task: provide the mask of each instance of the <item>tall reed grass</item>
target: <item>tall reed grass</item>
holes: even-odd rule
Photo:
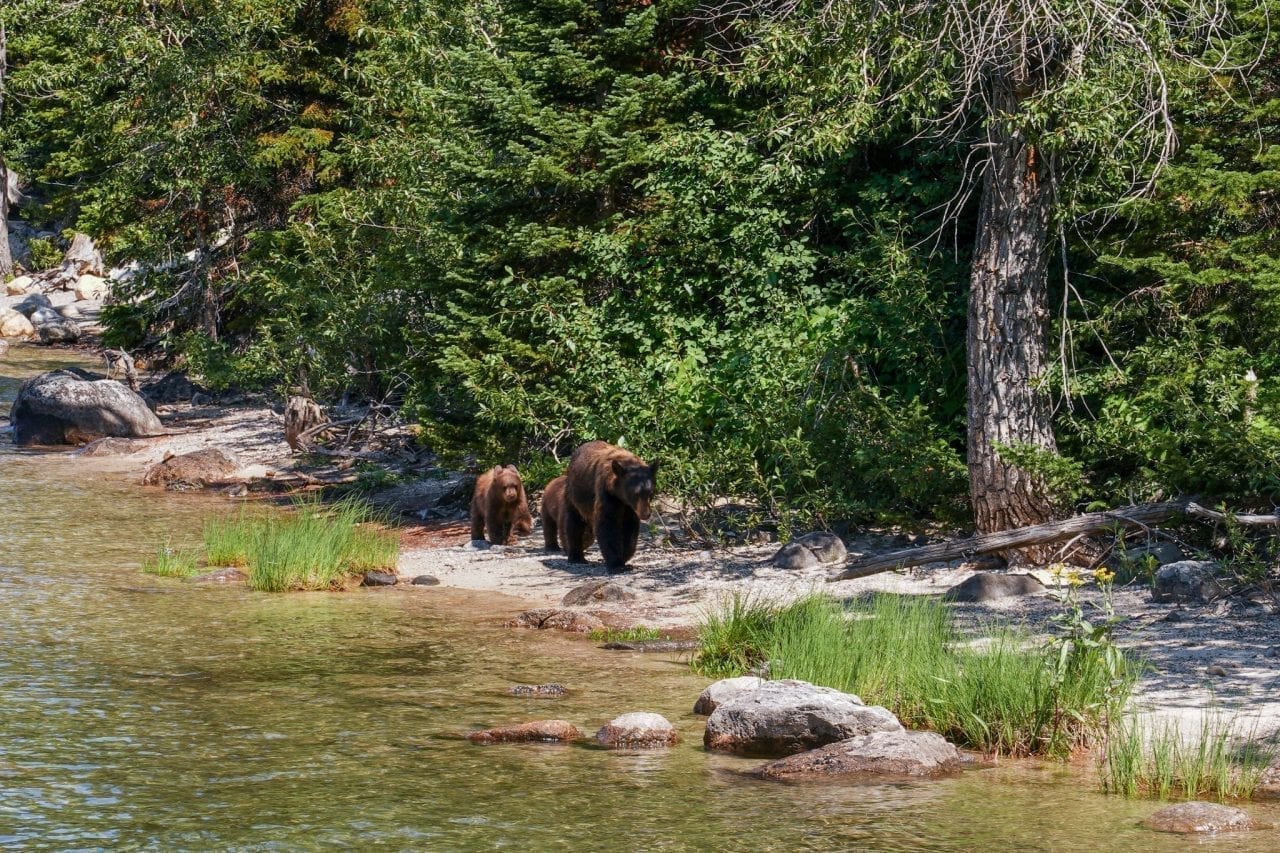
[[[155,554],[143,563],[143,571],[150,574],[166,577],[192,577],[198,573],[198,559],[196,554],[190,550],[176,549],[167,544],[157,548]]]
[[[1130,797],[1239,799],[1251,797],[1257,788],[1264,772],[1276,755],[1276,745],[1257,742],[1251,738],[1236,738],[1234,720],[1216,712],[1202,714],[1199,724],[1187,732],[1177,721],[1144,719],[1136,715],[1127,715],[1112,725],[1099,765],[1103,791]]]
[[[1059,647],[1033,642],[1019,631],[997,624],[972,641],[958,635],[948,607],[927,597],[882,595],[844,605],[817,593],[779,608],[737,596],[719,613],[707,615],[699,631],[702,647],[693,664],[698,671],[711,676],[735,675],[768,662],[771,678],[796,678],[858,694],[865,701],[890,707],[907,726],[934,730],[958,743],[993,754],[1064,757],[1099,740],[1109,719],[1125,706],[1137,675],[1137,667],[1124,658],[1119,672],[1105,661],[1101,650],[1077,645],[1064,656]]]

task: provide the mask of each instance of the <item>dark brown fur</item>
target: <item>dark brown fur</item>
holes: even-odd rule
[[[528,534],[532,527],[532,517],[528,509],[526,494],[517,468],[513,465],[494,467],[479,477],[471,505],[471,538],[475,540],[485,538],[493,544],[508,545],[515,544],[516,536]]]
[[[585,551],[593,540],[598,542],[606,567],[612,572],[623,571],[636,550],[640,521],[648,520],[658,464],[647,464],[630,452],[601,441],[594,441],[581,445],[573,454],[566,475],[566,494],[559,527],[559,537],[571,562],[585,562]]]
[[[564,474],[549,482],[543,492],[540,511],[543,527],[545,549],[551,551],[557,551],[562,548],[558,538],[558,530],[564,506],[567,478]]]

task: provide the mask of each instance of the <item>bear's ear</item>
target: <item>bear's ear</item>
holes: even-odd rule
[[[611,463],[612,470],[615,475],[619,477],[625,477],[627,470],[620,460],[614,459]]]

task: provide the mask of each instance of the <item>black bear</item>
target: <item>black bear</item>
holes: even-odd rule
[[[540,514],[543,526],[545,549],[551,551],[560,551],[560,543],[557,535],[564,506],[567,476],[562,475],[549,482],[543,492],[540,509]]]
[[[528,510],[527,499],[520,474],[514,465],[494,467],[479,477],[471,505],[471,539],[476,540],[486,538],[493,544],[507,545],[514,544],[517,536],[527,534],[532,529],[532,517]]]
[[[558,533],[571,562],[585,562],[584,552],[593,540],[598,542],[607,569],[611,572],[625,571],[628,562],[635,554],[640,522],[648,519],[655,486],[658,463],[648,464],[630,452],[601,441],[593,441],[582,445],[573,454],[566,473],[565,498]]]

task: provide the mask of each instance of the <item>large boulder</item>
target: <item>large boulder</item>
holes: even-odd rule
[[[1036,578],[1027,574],[1006,574],[983,572],[971,577],[951,588],[944,595],[944,599],[948,601],[970,603],[979,603],[1011,597],[1038,594],[1045,591],[1045,586]]]
[[[715,711],[718,706],[735,697],[756,690],[765,683],[765,679],[755,676],[743,676],[734,678],[722,679],[713,683],[703,690],[693,708],[693,714],[709,715]]]
[[[29,276],[19,276],[7,282],[5,286],[6,290],[5,292],[7,296],[25,295],[34,284],[34,280]]]
[[[1247,812],[1237,808],[1215,803],[1192,801],[1166,807],[1152,814],[1144,823],[1147,828],[1159,831],[1186,834],[1207,834],[1228,831],[1243,831],[1256,828],[1256,824]]]
[[[61,370],[43,374],[28,380],[20,387],[10,415],[15,443],[21,446],[32,445],[84,444],[103,437],[141,437],[163,434],[163,426],[141,397],[122,384],[111,380],[97,380],[79,371]]]
[[[1211,601],[1220,594],[1221,588],[1214,578],[1219,568],[1218,564],[1213,561],[1184,560],[1164,565],[1157,570],[1152,587],[1152,599],[1157,602],[1173,603],[1194,601],[1201,602]]]
[[[935,776],[961,769],[962,759],[956,747],[936,733],[903,730],[894,732],[878,732],[846,740],[770,762],[756,771],[760,777],[770,779],[866,775],[915,776]]]
[[[36,334],[39,343],[44,345],[77,343],[81,335],[81,326],[73,320],[64,318],[58,315],[57,319],[49,320],[36,324]]]
[[[143,485],[168,485],[176,483],[199,487],[225,483],[233,479],[243,466],[238,458],[231,453],[220,448],[208,448],[180,455],[171,455],[148,469],[143,478]]]
[[[576,727],[564,720],[540,720],[519,724],[499,727],[471,733],[466,738],[474,743],[548,742],[564,742],[578,739],[580,734]]]
[[[829,532],[816,531],[797,537],[782,547],[774,556],[771,561],[774,566],[787,569],[806,569],[822,564],[834,563],[845,559],[847,555],[847,548],[839,537]]]
[[[759,756],[778,757],[806,751],[840,741],[881,731],[902,731],[903,727],[894,715],[885,708],[865,705],[859,697],[801,681],[768,681],[757,689],[734,696],[718,706],[708,719],[703,744],[709,750]]]
[[[630,712],[614,718],[599,729],[596,736],[597,741],[606,747],[614,749],[646,749],[666,747],[675,744],[678,740],[678,735],[669,721],[659,714],[643,712]]]
[[[98,275],[86,274],[78,278],[74,287],[74,293],[77,301],[102,301],[109,295],[110,286],[107,280]]]
[[[0,338],[28,338],[34,335],[34,328],[27,317],[17,311],[4,308],[0,308]]]

